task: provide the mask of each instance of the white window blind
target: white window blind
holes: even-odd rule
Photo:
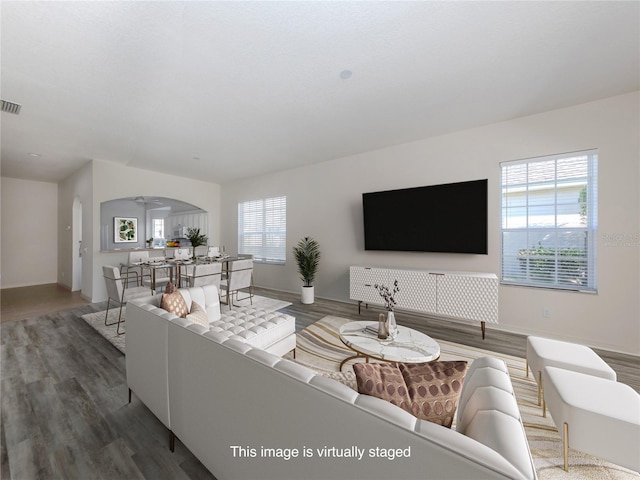
[[[579,152],[501,163],[501,217],[502,255],[501,280],[503,284],[509,284],[586,291],[596,291],[597,190],[597,149]]]
[[[243,254],[252,254],[255,262],[284,264],[286,257],[286,196],[242,202],[238,204],[238,253]]]

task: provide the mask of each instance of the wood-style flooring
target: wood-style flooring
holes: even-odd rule
[[[14,318],[0,324],[1,374],[0,478],[21,480],[44,479],[173,479],[210,479],[214,478],[178,439],[174,453],[169,452],[167,430],[134,395],[132,403],[128,405],[124,356],[80,318],[81,314],[104,310],[106,303],[80,305],[52,302],[45,313],[33,315],[27,291],[24,295],[22,314],[17,299],[13,299]],[[399,312],[397,316],[400,323],[417,328],[434,337],[524,357],[525,337],[487,329],[487,339],[482,341],[479,327],[457,324]],[[360,316],[354,304],[319,299],[312,305],[301,305],[298,295],[256,288],[256,293],[292,302],[285,310],[296,317],[297,328],[301,329],[327,315],[358,319],[376,319],[380,309],[363,309]],[[619,380],[640,391],[640,376],[637,357],[599,352],[618,374]],[[4,318],[7,291],[3,290],[2,314]]]
[[[73,292],[57,284],[45,284],[28,287],[20,287],[4,289],[0,289],[0,300],[1,304],[0,315],[0,322],[3,322],[51,313],[50,312],[74,308],[91,303],[81,296],[80,292]]]

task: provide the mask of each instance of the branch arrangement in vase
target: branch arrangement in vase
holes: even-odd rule
[[[389,311],[393,311],[394,307],[397,303],[395,299],[395,295],[400,291],[397,279],[393,282],[393,288],[392,290],[384,284],[375,284],[374,286],[380,295],[383,299],[385,303],[385,308]]]

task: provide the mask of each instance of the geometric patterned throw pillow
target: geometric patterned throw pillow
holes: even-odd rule
[[[383,363],[357,363],[353,365],[359,393],[371,395],[390,402],[419,418],[450,428],[452,424],[460,393],[467,369],[467,361],[436,361],[424,363],[403,363],[399,362]]]
[[[395,363],[356,363],[352,366],[356,376],[357,388],[358,392],[382,399],[402,408],[407,409],[410,403],[410,399],[408,395],[408,390],[401,371]]]
[[[165,288],[165,292],[162,297],[161,304],[161,308],[162,308],[184,319],[189,312],[186,302],[179,291],[175,287],[172,283],[168,283]]]
[[[417,417],[451,428],[457,406],[460,394],[468,366],[466,361],[437,361],[418,364],[403,363],[399,365],[411,399],[410,412]]]

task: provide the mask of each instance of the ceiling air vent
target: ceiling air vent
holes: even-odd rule
[[[19,114],[21,109],[22,105],[15,103],[3,100],[0,100],[0,111],[15,114]]]

